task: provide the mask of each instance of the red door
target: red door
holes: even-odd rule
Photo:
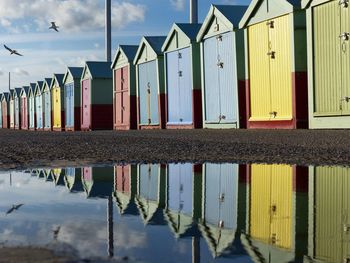
[[[8,113],[7,112],[7,105],[6,101],[3,101],[2,104],[2,117],[1,115],[2,120],[2,124],[3,126],[1,127],[5,128],[8,128],[7,117]]]
[[[91,98],[90,94],[91,90],[90,84],[90,80],[89,79],[87,80],[83,80],[82,83],[82,115],[81,128],[85,129],[89,129],[91,125]]]
[[[84,167],[83,170],[83,177],[85,181],[91,182],[92,180],[92,168],[90,167]]]
[[[119,192],[128,193],[130,193],[130,180],[129,173],[130,165],[126,165],[128,166],[116,166],[115,173],[115,190]]]
[[[115,123],[117,126],[120,125],[130,125],[130,117],[129,119],[130,113],[129,94],[128,71],[128,66],[122,68],[115,71],[116,86],[115,87]]]
[[[27,129],[28,125],[27,127],[27,119],[28,121],[27,114],[27,100],[26,98],[22,98],[22,102],[21,107],[22,107],[21,116],[22,129]]]

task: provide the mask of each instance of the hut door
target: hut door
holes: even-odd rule
[[[313,48],[314,52],[313,56],[314,74],[314,95],[315,105],[313,110],[317,116],[328,116],[341,115],[341,109],[343,104],[341,100],[341,62],[341,40],[339,39],[340,31],[340,12],[342,7],[339,5],[339,1],[332,1],[313,7],[313,32]],[[327,23],[323,22],[327,19]]]
[[[236,230],[237,226],[238,188],[238,164],[205,164],[205,220],[206,222],[219,228],[223,228],[227,229]]]
[[[91,103],[90,92],[91,94],[90,80],[88,79],[82,81],[82,125],[81,123],[82,128],[90,128],[91,120]]]
[[[270,118],[277,120],[290,120],[293,118],[292,111],[292,86],[291,71],[290,31],[291,33],[289,20],[290,16],[286,15],[269,21],[268,23],[274,23],[269,25],[269,39],[270,43],[269,52],[272,55],[269,55],[270,67],[271,107],[270,105],[271,111]]]
[[[29,97],[29,126],[30,128],[34,128],[34,115],[35,113],[34,104],[35,106],[34,102],[34,98],[35,100],[33,93],[32,96]]]
[[[342,99],[341,101],[342,115],[350,115],[350,10],[349,12],[350,6],[346,7],[341,6],[340,14],[341,18],[340,40],[341,42],[341,71],[342,81],[341,85],[342,89]]]
[[[159,170],[159,165],[155,164],[143,164],[139,166],[140,179],[139,182],[139,194],[140,196],[148,201],[157,201],[159,193],[158,194],[159,186],[159,178],[158,174]],[[145,209],[148,210],[148,207]]]
[[[60,88],[56,87],[53,92],[54,92],[54,96],[53,101],[54,105],[53,110],[54,108],[54,126],[58,128],[59,127],[61,127],[61,103]]]
[[[285,165],[251,165],[251,184],[250,207],[250,232],[251,236],[266,243],[273,244],[280,247],[291,248],[291,244],[292,196],[292,180],[293,170],[291,166]]]
[[[192,118],[193,114],[192,115],[193,108],[192,97],[193,99],[192,90],[192,79],[191,54],[191,50],[188,46],[188,48],[182,49],[178,51],[178,65],[179,69],[178,72],[179,94],[179,117],[178,122],[181,124],[193,124]]]
[[[43,121],[42,117],[43,119],[42,102],[42,97],[43,96],[40,95],[36,96],[36,105],[37,109],[36,113],[37,123],[37,128],[43,128]]]
[[[185,214],[192,217],[193,205],[192,207],[193,201],[193,165],[188,163],[189,164],[169,164],[168,167],[168,203],[167,207],[172,211],[179,214]]]
[[[22,102],[21,106],[22,112],[21,110],[22,126],[25,130],[28,126],[27,125],[28,118],[27,113],[27,98],[22,98]]]
[[[238,104],[237,93],[238,95],[237,86],[237,71],[236,66],[235,39],[234,41],[235,35],[231,32],[219,35],[217,40],[218,48],[218,59],[219,83],[219,89],[220,111],[220,115],[219,117],[220,123],[233,123],[237,122],[238,116],[237,118],[238,112],[237,111],[238,107],[237,102]]]
[[[14,100],[11,99],[10,102],[10,127],[13,128],[14,126]]]
[[[2,110],[3,107],[1,102],[0,113],[0,130],[3,126],[3,120],[2,122],[3,116],[3,108]]]
[[[179,60],[178,55],[179,57],[178,51],[174,51],[166,54],[167,68],[167,94],[168,104],[167,108],[168,114],[168,124],[176,124],[180,122],[180,99],[179,78],[179,74],[183,74],[179,72]]]
[[[5,110],[6,108],[5,100],[4,102],[3,100],[1,104],[2,112],[1,116],[2,122],[2,126],[3,128],[7,128],[7,124],[6,117],[7,114]]]
[[[217,62],[218,64],[217,57],[217,40],[214,36],[205,40],[204,41],[204,73],[205,87],[204,91],[205,101],[205,119],[206,123],[219,123],[220,109],[220,105],[218,93],[218,86],[219,72]]]
[[[350,257],[349,243],[350,241],[350,202],[349,204],[350,171],[348,168],[336,167],[315,167],[315,186],[314,221],[315,258],[331,262],[347,262]]]
[[[65,117],[66,125],[67,127],[71,127],[74,125],[71,125],[72,121],[72,111],[74,111],[74,107],[72,110],[71,105],[71,99],[72,101],[71,92],[71,87],[72,83],[68,83],[70,84],[66,84],[64,88],[65,88]]]
[[[129,123],[129,115],[130,113],[128,96],[129,92],[128,75],[128,66],[127,66],[120,69],[116,70],[116,77],[115,98],[115,123],[119,125],[123,124],[124,125],[128,125]]]
[[[138,65],[139,88],[140,110],[140,125],[159,125],[159,117],[158,94],[157,68],[157,61],[155,60],[149,62]]]
[[[130,194],[130,185],[131,181],[130,180],[130,176],[129,171],[130,165],[125,165],[127,166],[116,166],[115,169],[115,190],[119,192],[126,193]]]
[[[50,92],[48,91],[47,90],[44,94],[44,101],[45,105],[44,106],[45,108],[44,113],[45,117],[45,121],[44,124],[45,128],[50,128],[51,126],[51,115],[50,98]]]
[[[20,117],[19,108],[19,100],[17,96],[15,99],[15,119],[14,124],[15,122],[15,127],[19,127],[19,115]]]

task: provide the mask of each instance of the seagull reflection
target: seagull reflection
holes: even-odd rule
[[[22,206],[25,204],[16,204],[18,205],[15,204],[13,205],[12,206],[6,213],[6,215],[10,214],[16,210],[17,210]]]

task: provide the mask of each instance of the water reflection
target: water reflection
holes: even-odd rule
[[[221,262],[233,261],[240,262],[296,262],[316,260],[330,262],[349,262],[350,221],[348,193],[350,189],[350,169],[342,167],[305,167],[282,165],[194,164],[150,164],[54,169],[39,169],[18,173],[0,173],[0,210],[5,214],[13,205],[24,203],[23,207],[6,216],[0,216],[0,242],[9,242],[15,244],[44,244],[52,241],[53,230],[61,229],[56,236],[57,242],[68,244],[85,256],[127,256],[132,259],[148,262],[206,262],[210,261]]]

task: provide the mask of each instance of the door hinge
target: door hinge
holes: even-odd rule
[[[216,37],[217,41],[222,41],[222,35],[219,35]]]
[[[350,232],[350,225],[344,224],[343,227],[343,232],[348,233]]]
[[[274,21],[270,21],[265,23],[267,24],[266,25],[270,27],[268,28],[274,28]]]
[[[270,51],[272,52],[268,52],[267,55],[271,57],[271,59],[275,59],[275,51]]]
[[[178,54],[178,58],[181,59],[182,57],[182,53],[179,52]]]
[[[183,73],[182,75],[182,71],[179,71],[178,73],[179,77],[182,77]]]
[[[349,2],[349,0],[340,0],[339,3],[339,5],[343,7],[344,8],[348,8]]]
[[[183,122],[183,119],[181,118],[178,120],[181,122]]]
[[[349,32],[345,32],[341,34],[340,33],[339,38],[344,41],[349,41],[350,37],[350,33]]]
[[[350,101],[350,97],[346,96],[345,97],[340,99],[340,101],[344,101],[349,102]]]

